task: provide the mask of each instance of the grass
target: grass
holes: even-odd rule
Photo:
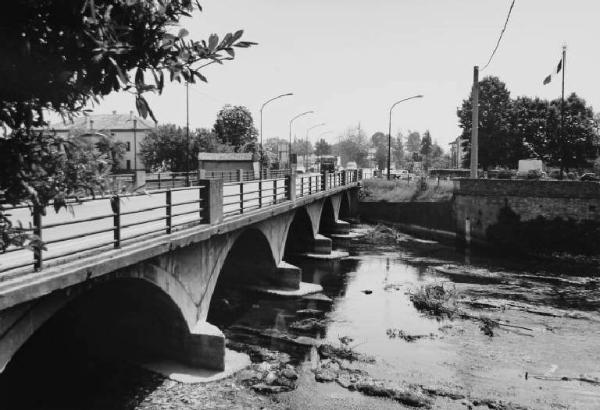
[[[453,181],[441,180],[430,179],[425,186],[422,187],[418,180],[404,181],[389,181],[381,179],[371,179],[363,181],[363,190],[364,196],[363,201],[374,202],[382,201],[389,202],[440,202],[450,200],[453,194]]]
[[[420,287],[415,292],[410,294],[410,299],[416,309],[437,318],[447,318],[451,319],[460,313],[457,304],[457,294],[455,288],[445,288],[443,284],[432,283]]]

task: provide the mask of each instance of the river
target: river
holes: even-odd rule
[[[30,395],[19,395],[16,400],[22,404],[34,399],[40,409],[212,409],[216,408],[327,409],[399,409],[411,403],[434,409],[600,409],[600,278],[598,266],[568,264],[477,253],[469,254],[438,242],[416,238],[382,226],[355,225],[352,231],[353,238],[336,243],[337,249],[348,251],[351,256],[340,260],[320,261],[298,258],[289,261],[303,268],[303,281],[321,284],[324,292],[298,299],[280,299],[233,289],[214,296],[228,302],[209,319],[226,332],[230,349],[264,349],[252,368],[226,380],[205,385],[185,385],[127,364],[77,356],[73,363],[52,371],[56,376],[36,381],[25,378]],[[277,394],[257,394],[267,371],[257,381],[258,368],[270,369],[265,363],[265,354],[278,355],[273,366],[291,373],[294,389]],[[414,296],[427,287],[444,291],[455,314],[442,316],[415,308]],[[355,355],[353,362],[325,355],[321,345],[346,349]]]

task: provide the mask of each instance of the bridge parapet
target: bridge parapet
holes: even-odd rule
[[[195,181],[195,186],[148,191],[143,194],[114,195],[109,197],[80,199],[68,201],[66,209],[53,213],[53,203],[45,209],[35,208],[28,204],[5,208],[15,226],[23,226],[22,231],[33,233],[44,243],[44,247],[31,252],[27,247],[10,247],[0,255],[0,280],[5,280],[34,271],[41,271],[46,266],[54,266],[87,256],[125,247],[147,237],[168,236],[178,231],[198,225],[215,225],[231,218],[258,211],[284,203],[314,196],[324,192],[353,184],[359,180],[359,172],[355,170],[345,170],[332,173],[291,174],[265,179],[231,182],[225,182],[220,179],[202,179]]]

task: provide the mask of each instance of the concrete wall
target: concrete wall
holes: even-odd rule
[[[359,202],[359,213],[362,219],[368,221],[385,221],[396,223],[415,225],[430,229],[440,230],[454,232],[456,224],[453,213],[453,204],[450,200],[445,202],[399,202],[395,203],[387,202]]]
[[[455,181],[454,207],[456,230],[460,237],[464,237],[466,233],[465,228],[467,219],[469,220],[471,237],[475,241],[487,242],[487,231],[490,226],[497,224],[500,212],[503,208],[507,207],[519,216],[521,221],[527,221],[542,217],[549,220],[557,218],[570,219],[577,222],[588,221],[600,221],[600,184],[592,182],[554,181],[538,181],[516,180],[459,179]]]

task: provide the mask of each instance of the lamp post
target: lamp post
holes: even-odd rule
[[[307,154],[308,154],[308,150],[309,144],[308,146],[309,139],[309,135],[310,131],[316,128],[326,125],[326,123],[322,123],[315,125],[307,129],[306,133],[306,137],[305,141],[306,149]],[[306,154],[305,156],[304,164],[305,168],[305,170],[306,172],[308,168],[307,165]]]
[[[275,100],[288,96],[292,96],[294,93],[285,93],[287,94],[282,94],[272,98],[263,103],[260,109],[260,179],[264,178],[263,177],[263,141],[263,110],[267,104]]]
[[[392,112],[396,105],[405,101],[418,98],[423,98],[423,95],[416,95],[411,97],[400,100],[394,103],[391,107],[389,113],[389,122],[388,145],[387,168],[387,179],[390,180],[391,157],[391,136],[392,116]]]
[[[292,126],[294,121],[299,118],[305,116],[309,114],[313,114],[315,112],[313,111],[307,111],[297,115],[289,121],[289,151],[288,155],[289,161],[289,166],[291,170],[291,164],[292,144]]]

